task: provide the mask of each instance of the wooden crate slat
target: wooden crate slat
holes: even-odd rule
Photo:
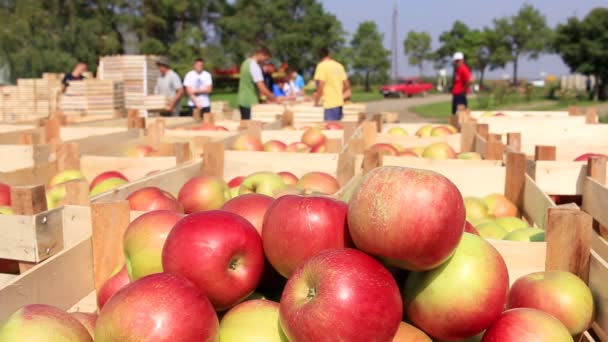
[[[584,184],[583,197],[583,210],[588,213],[603,226],[608,226],[608,188],[588,176]]]

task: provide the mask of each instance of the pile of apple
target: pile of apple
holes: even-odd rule
[[[46,193],[48,209],[56,208],[62,205],[66,195],[66,183],[77,180],[86,180],[85,176],[80,170],[74,169],[70,169],[57,173],[49,182]],[[129,182],[126,176],[117,171],[108,171],[100,174],[93,179],[89,184],[90,196],[93,197],[105,192],[116,188]]]
[[[416,131],[415,135],[419,137],[433,137],[450,135],[455,134],[459,131],[453,126],[451,125],[436,125],[434,126],[429,124],[422,127]],[[408,135],[407,130],[402,127],[396,126],[391,128],[386,132],[390,135],[397,136],[404,136]]]
[[[278,152],[318,153],[326,153],[326,144],[327,138],[319,127],[310,127],[301,135],[301,141],[289,144],[276,140],[270,140],[264,143],[263,143],[256,137],[250,134],[241,134],[234,142],[232,148],[233,150],[242,151],[255,151]]]
[[[371,171],[354,184],[349,204],[327,196],[284,195],[275,199],[261,194],[246,194],[227,201],[220,210],[196,211],[187,215],[169,210],[150,211],[130,223],[123,240],[126,263],[98,292],[99,313],[89,336],[85,327],[69,314],[45,305],[29,305],[15,312],[0,329],[0,341],[24,340],[24,336],[42,341],[68,335],[72,341],[206,341],[354,341],[457,341],[475,337],[485,342],[573,341],[572,336],[585,331],[592,321],[593,301],[591,292],[584,282],[571,273],[556,271],[535,273],[519,278],[510,289],[507,268],[502,257],[493,246],[482,238],[465,232],[465,203],[457,187],[443,176],[430,171],[396,167],[382,167]]]
[[[542,229],[533,227],[525,221],[517,217],[518,208],[502,194],[492,194],[483,198],[473,197],[465,197],[464,201],[467,215],[466,219],[471,224],[481,237],[488,239],[527,242],[542,242],[545,238],[545,233]]]
[[[476,152],[470,152],[456,153],[450,145],[446,143],[440,142],[441,143],[436,143],[423,147],[406,148],[397,143],[377,143],[368,148],[372,151],[377,151],[380,155],[393,156],[399,156],[420,158],[419,157],[438,160],[439,159],[452,159],[475,160],[482,160],[481,155]]]

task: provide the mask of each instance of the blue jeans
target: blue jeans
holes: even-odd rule
[[[332,108],[328,108],[324,109],[324,121],[338,121],[342,119],[343,117],[343,107],[336,107]]]

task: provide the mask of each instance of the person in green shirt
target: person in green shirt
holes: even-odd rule
[[[275,97],[272,92],[265,85],[262,70],[260,66],[271,58],[271,53],[267,47],[263,46],[257,48],[253,54],[243,62],[240,68],[240,75],[238,93],[238,102],[242,121],[251,119],[251,109],[252,105],[259,103],[260,96],[265,96],[268,101],[274,101]]]

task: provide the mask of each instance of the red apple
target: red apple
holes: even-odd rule
[[[2,183],[0,183],[0,206],[11,206],[11,192],[10,188],[11,187],[6,184]]]
[[[486,205],[488,209],[488,214],[497,218],[504,217],[513,217],[517,215],[518,211],[517,207],[505,196],[501,194],[492,194],[485,197],[483,201]]]
[[[434,342],[424,332],[417,328],[405,322],[401,322],[398,329],[397,333],[393,338],[392,342]]]
[[[335,122],[327,122],[325,126],[325,129],[328,130],[343,130],[344,128],[342,124]]]
[[[93,340],[87,330],[78,320],[62,310],[48,305],[35,304],[25,306],[16,311],[0,325],[0,341],[12,342],[57,341],[92,342]]]
[[[307,129],[302,135],[301,140],[301,141],[309,146],[313,148],[319,145],[324,145],[327,139],[325,135],[323,133],[320,128],[316,127],[315,127]]]
[[[374,169],[364,176],[351,198],[348,213],[348,221],[350,233],[356,246],[367,253],[389,260],[391,264],[410,270],[428,270],[439,266],[449,258],[460,241],[465,226],[465,211],[462,197],[456,186],[444,176],[432,171],[387,166]]]
[[[288,145],[284,151],[288,152],[309,153],[311,150],[311,146],[308,145],[302,142],[295,142],[293,143]]]
[[[437,143],[429,145],[425,148],[422,154],[422,158],[439,159],[453,159],[457,157],[456,153],[449,144],[445,143]]]
[[[466,221],[465,222],[464,232],[479,236],[480,236],[479,232],[475,228],[470,222]]]
[[[143,214],[129,224],[123,238],[123,244],[127,270],[129,274],[129,278],[133,281],[151,274],[163,272],[161,259],[163,246],[168,235],[173,227],[184,215],[174,211],[158,210]]]
[[[225,211],[215,210],[192,214],[182,219],[176,224],[166,240],[162,255],[163,269],[167,272],[182,275],[194,283],[202,292],[206,294],[216,309],[221,311],[229,308],[245,298],[255,290],[260,279],[264,265],[264,257],[261,238],[251,223],[238,215]]]
[[[276,140],[271,140],[264,143],[264,151],[271,152],[284,152],[287,147],[288,146],[284,143],[280,141]]]
[[[340,188],[340,186],[336,178],[329,174],[322,172],[311,172],[302,176],[299,180],[296,185],[297,188],[309,193],[312,192],[317,192],[329,195],[332,195],[337,192]]]
[[[399,152],[393,145],[385,143],[379,143],[372,145],[369,149],[369,150],[377,152],[381,155],[396,156],[400,153]]]
[[[239,196],[228,201],[223,205],[222,210],[234,213],[246,219],[251,223],[261,236],[264,217],[268,209],[275,199],[263,194],[250,193]]]
[[[240,151],[263,151],[264,147],[261,141],[256,137],[250,134],[241,134],[233,143],[232,149]]]
[[[608,155],[596,153],[586,153],[577,157],[574,161],[583,161],[587,162],[590,158],[595,157],[601,157],[608,158]]]
[[[508,308],[530,308],[540,310],[547,313],[560,320],[572,335],[578,335],[588,329],[592,321],[594,308],[593,297],[590,289],[582,280],[572,273],[564,271],[547,271],[534,273],[521,277],[512,285],[509,296]]]
[[[218,131],[229,131],[228,128],[227,128],[223,126],[216,126],[215,130]]]
[[[110,298],[121,289],[130,283],[129,276],[126,265],[121,268],[112,276],[106,280],[102,287],[97,291],[97,304],[99,309],[102,309],[103,307]]]
[[[145,187],[130,194],[127,198],[129,202],[131,210],[138,211],[170,210],[179,212],[183,212],[183,207],[173,195],[156,187]]]
[[[128,182],[128,178],[121,173],[117,171],[108,171],[100,174],[93,179],[90,184],[90,188],[89,189],[91,190],[97,185],[101,183],[106,180],[113,178],[118,178]]]
[[[521,342],[528,341],[551,342],[572,342],[573,338],[561,322],[552,316],[539,310],[524,308],[526,309],[514,309],[506,311],[487,329],[483,336],[482,342]]]
[[[152,153],[155,152],[154,148],[144,145],[140,145],[142,146],[137,146],[129,149],[128,151],[127,149],[126,156],[129,157],[143,157],[147,156]]]
[[[362,252],[352,249],[335,249],[323,252],[310,258],[298,268],[288,280],[281,299],[279,316],[281,327],[290,341],[391,341],[397,332],[403,313],[403,309],[398,286],[389,272],[377,261]]]
[[[431,132],[431,136],[435,137],[436,136],[443,136],[450,135],[454,133],[451,129],[445,126],[436,126],[438,127],[433,128]]]
[[[298,179],[293,173],[285,171],[281,172],[276,173],[281,176],[283,179],[286,185],[296,185],[298,181]]]
[[[323,143],[318,145],[317,145],[312,148],[310,152],[313,153],[326,153],[327,149],[327,147],[325,143]]]
[[[182,341],[196,341],[215,342],[218,338],[219,325],[217,315],[205,294],[184,278],[173,274],[161,273],[145,277],[129,285],[112,297],[100,312],[95,331],[95,341],[153,341],[157,342]]]
[[[414,157],[419,158],[419,155],[413,151],[411,150],[406,150],[402,152],[400,152],[399,151],[398,156],[410,157]]]
[[[178,195],[178,199],[187,214],[202,211],[219,209],[231,197],[228,186],[221,178],[210,176],[198,176],[192,178],[182,186]]]
[[[475,336],[487,328],[501,315],[506,303],[509,284],[507,267],[502,257],[496,249],[482,238],[471,234],[463,234],[461,241],[452,257],[438,267],[425,272],[410,272],[404,290],[404,308],[408,318],[418,327],[435,338],[445,340],[458,340]]]
[[[351,245],[346,222],[347,205],[343,202],[328,197],[312,196],[285,195],[275,200],[266,213],[263,226],[262,236],[265,255],[274,268],[287,279],[299,265],[308,258],[324,250],[335,248],[341,248]]]
[[[98,317],[96,313],[74,312],[69,314],[71,315],[71,316],[79,321],[87,330],[92,338],[94,338],[94,333],[96,322]]]
[[[214,131],[216,130],[216,126],[214,124],[208,123],[204,123],[200,126],[193,129],[195,130],[206,131]]]
[[[231,188],[240,187],[241,183],[248,177],[245,176],[237,176],[230,180],[227,184],[229,188]]]

